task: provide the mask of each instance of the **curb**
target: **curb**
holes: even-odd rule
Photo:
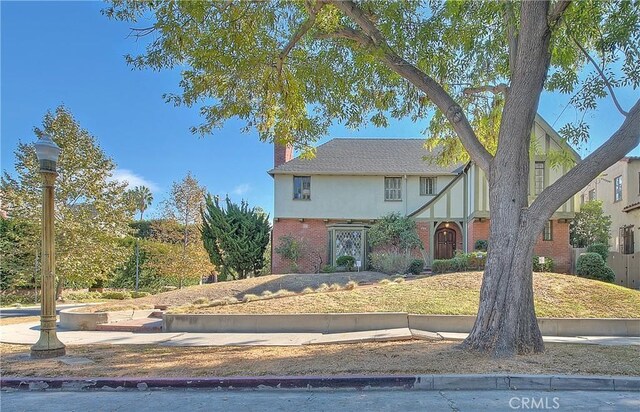
[[[100,390],[106,391],[121,390],[203,389],[226,390],[350,390],[443,390],[541,390],[640,391],[640,377],[611,376],[545,375],[493,375],[489,374],[467,375],[392,375],[370,376],[359,375],[325,376],[292,376],[177,378],[97,378],[93,379],[71,378],[0,378],[0,389],[5,391],[10,390],[25,390],[34,391],[57,390],[67,391]]]

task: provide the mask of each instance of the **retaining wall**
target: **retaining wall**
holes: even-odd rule
[[[163,332],[255,333],[337,333],[404,328],[424,331],[466,333],[470,332],[475,320],[475,316],[455,315],[416,315],[404,313],[345,313],[341,314],[225,314],[217,315],[195,314],[163,314]],[[539,318],[538,322],[543,336],[640,336],[640,319],[630,318],[600,319],[592,318]]]

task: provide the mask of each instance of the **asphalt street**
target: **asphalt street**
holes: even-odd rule
[[[165,390],[161,391],[124,391],[108,392],[98,391],[76,392],[4,392],[0,394],[1,412],[28,411],[50,411],[54,412],[85,411],[99,412],[106,411],[190,411],[310,411],[355,411],[359,412],[370,411],[496,411],[541,410],[566,411],[640,411],[640,392],[574,391],[457,391],[381,390],[359,391],[352,390],[332,391],[311,391],[269,390],[247,391],[186,390]]]

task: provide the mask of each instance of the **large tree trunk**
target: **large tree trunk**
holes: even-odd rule
[[[511,226],[492,218],[489,246],[489,254],[482,284],[480,302],[477,319],[471,332],[463,345],[468,348],[491,354],[498,357],[509,357],[515,354],[535,353],[544,351],[544,346],[536,318],[533,298],[532,275],[532,258],[535,235],[532,235],[530,225]]]
[[[538,232],[542,230],[541,224],[553,214],[551,207],[541,213],[545,215],[529,220],[529,148],[536,111],[550,60],[549,47],[549,35],[546,17],[548,6],[546,2],[524,2],[521,11],[521,28],[513,61],[511,85],[506,96],[498,139],[499,145],[488,171],[490,218],[491,222],[488,259],[483,280],[479,310],[475,325],[463,345],[499,356],[512,356],[516,353],[542,352],[544,347],[535,315],[532,285],[532,258],[533,248]]]

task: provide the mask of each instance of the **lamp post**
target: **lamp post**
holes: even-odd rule
[[[57,175],[56,164],[60,153],[60,149],[49,135],[45,134],[34,144],[40,167],[40,171],[43,181],[42,243],[41,264],[41,323],[39,340],[31,348],[31,357],[38,358],[51,358],[65,355],[65,346],[58,338],[56,332],[55,272],[54,223],[54,186]]]

